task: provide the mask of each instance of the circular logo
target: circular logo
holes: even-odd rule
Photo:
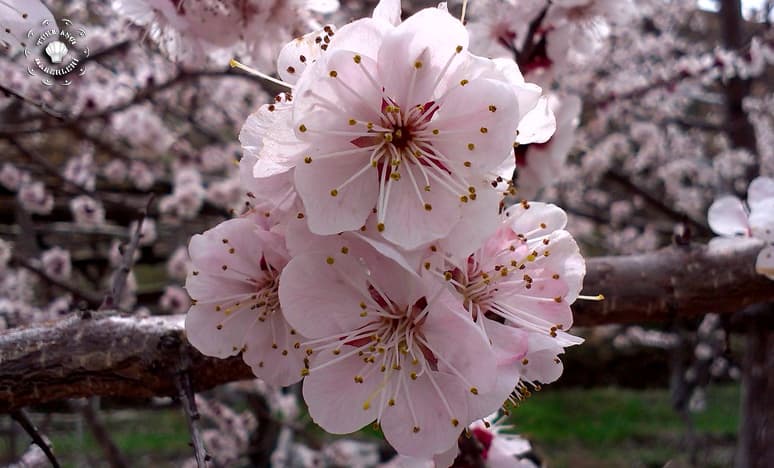
[[[40,22],[40,26],[27,32],[28,45],[24,50],[25,56],[30,60],[27,69],[29,75],[39,77],[42,83],[47,86],[59,85],[68,86],[72,84],[71,76],[81,76],[86,72],[85,60],[89,55],[89,48],[78,44],[86,37],[86,30],[81,27],[75,27],[70,19],[61,19],[62,29],[48,19]]]

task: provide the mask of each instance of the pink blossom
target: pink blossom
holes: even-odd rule
[[[362,243],[341,238],[340,247],[302,253],[294,257],[284,270],[280,286],[280,298],[287,321],[310,340],[300,344],[308,355],[303,392],[312,418],[327,431],[339,434],[352,432],[375,420],[379,423],[388,442],[401,454],[427,459],[453,445],[463,426],[477,417],[469,409],[468,400],[487,393],[495,383],[495,358],[489,344],[462,306],[443,285],[432,279],[423,279]]]
[[[189,341],[204,354],[223,358],[241,353],[244,360],[258,377],[273,385],[289,385],[301,379],[300,370],[303,366],[303,352],[296,344],[304,339],[285,320],[280,310],[278,294],[280,275],[289,257],[284,248],[284,240],[280,235],[266,231],[249,219],[239,218],[226,221],[200,235],[194,235],[189,245],[192,267],[186,281],[186,289],[194,301],[186,318],[186,331]]]
[[[526,388],[520,382],[535,382],[548,383],[558,379],[563,367],[557,357],[565,346],[579,344],[582,340],[565,332],[572,326],[571,304],[579,295],[585,270],[585,264],[572,237],[563,229],[566,223],[566,214],[554,205],[525,201],[506,210],[502,215],[501,224],[482,246],[461,263],[453,255],[438,253],[431,255],[423,265],[428,275],[442,278],[450,284],[471,318],[489,337],[497,355],[498,373],[498,390],[492,393],[480,409],[485,415],[497,409],[507,395],[516,388],[512,398],[519,399]]]
[[[37,181],[28,183],[22,185],[17,195],[19,201],[24,209],[34,214],[46,215],[52,212],[54,205],[54,197],[47,191],[45,185],[41,182]]]
[[[722,237],[711,242],[723,242],[723,238],[744,237],[751,237],[770,244],[759,252],[756,262],[756,271],[774,280],[774,245],[774,211],[774,179],[767,177],[758,177],[751,182],[748,189],[747,205],[734,196],[724,196],[717,199],[710,207],[708,213],[708,222],[713,231]]]
[[[70,208],[74,221],[79,224],[95,226],[103,224],[105,221],[105,210],[101,203],[86,195],[82,195],[74,198],[70,202]]]
[[[509,156],[520,117],[535,106],[540,88],[526,86],[515,64],[485,59],[467,53],[468,33],[459,21],[440,9],[425,9],[395,27],[399,17],[390,10],[398,7],[397,2],[383,2],[374,18],[365,18],[349,24],[336,31],[317,61],[308,61],[295,82],[293,103],[283,109],[273,106],[284,115],[266,122],[256,135],[266,139],[254,169],[255,177],[268,177],[294,169],[295,188],[303,201],[311,231],[323,235],[359,229],[376,209],[377,229],[386,239],[409,250],[448,235],[463,217],[464,204],[476,204],[478,185],[485,187],[488,175]]]
[[[59,247],[54,247],[42,253],[41,259],[42,267],[46,274],[51,277],[58,280],[65,280],[69,279],[72,271],[70,252]]]
[[[188,295],[184,289],[177,286],[167,286],[165,289],[163,294],[159,300],[159,307],[164,311],[174,314],[179,314],[184,313],[190,308],[190,300]]]

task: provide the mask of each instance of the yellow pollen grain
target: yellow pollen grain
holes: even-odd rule
[[[481,133],[484,134],[488,133],[488,129],[485,127],[481,127],[480,130]]]
[[[473,143],[468,143],[467,146],[468,150],[473,151],[475,148],[475,144]]]
[[[427,211],[431,211],[432,209],[432,205],[428,203],[425,203],[424,205],[424,209]]]
[[[341,351],[341,350],[337,348],[337,349],[332,350],[332,353],[335,355],[339,355]]]
[[[469,168],[470,166],[471,168],[472,164],[470,161],[464,161],[463,164],[464,166]]]
[[[333,189],[330,191],[330,195],[334,197],[336,197],[338,195],[338,191],[337,189]]]
[[[524,365],[527,365],[529,362],[530,361],[526,358],[525,357],[522,361],[523,366]]]
[[[412,380],[416,380],[417,378],[417,374],[415,372],[411,372],[413,373],[410,373],[410,377]]]
[[[308,376],[310,374],[309,369],[304,368],[302,369],[301,369],[300,373],[302,377]]]
[[[370,403],[371,402],[366,401],[365,403],[364,401],[363,407],[362,405],[363,410],[369,410],[371,406]]]
[[[424,264],[424,268],[427,270],[429,270],[431,266],[430,262],[425,262]]]
[[[423,187],[423,190],[427,192],[430,192],[431,190],[431,186],[429,185],[427,185]]]
[[[461,53],[463,49],[463,46],[461,45],[456,46],[456,50],[455,48],[456,53]]]
[[[417,60],[416,62],[415,60],[414,67],[415,69],[419,69],[422,68],[423,64],[421,61]]]
[[[554,301],[558,303],[561,303],[562,301],[562,297],[560,296],[556,296],[555,298],[554,296]]]
[[[312,160],[311,156],[307,156],[305,157],[304,158],[304,162],[307,164],[311,164]]]
[[[307,131],[307,127],[303,124],[302,123],[299,127],[299,131],[302,132],[302,133]]]
[[[469,80],[465,79],[463,79],[460,81],[460,85],[463,86],[464,86],[469,83]]]
[[[342,254],[346,254],[350,251],[349,250],[347,246],[342,246],[342,248],[340,250]]]
[[[377,229],[379,232],[383,232],[385,230],[385,226],[384,223],[378,223],[377,225]]]
[[[468,197],[466,195],[462,195],[460,198],[460,201],[464,203],[467,203],[468,201]]]
[[[434,135],[438,135],[440,131],[438,130],[440,129],[433,129],[432,132]]]
[[[329,72],[329,76],[332,78],[336,78],[337,76],[337,72],[336,70],[332,70]]]
[[[444,274],[444,278],[447,282],[448,281],[452,279],[452,273],[448,271],[447,270]]]
[[[395,181],[397,181],[401,179],[400,173],[395,172],[390,174],[390,178]]]
[[[361,63],[362,57],[359,55],[357,54],[353,56],[353,60],[356,64],[360,64]]]
[[[495,105],[489,105],[488,108],[489,111],[492,112],[496,112],[497,109]]]
[[[372,122],[368,122],[366,125],[367,129],[369,130],[373,129],[374,124]]]
[[[391,399],[388,400],[388,406],[395,406],[395,400],[391,398]]]
[[[392,142],[393,138],[393,135],[390,133],[384,133],[383,136],[384,140],[388,142]]]
[[[453,427],[457,427],[459,424],[459,423],[458,419],[454,418],[452,418],[451,421],[451,423]]]
[[[478,395],[479,391],[478,390],[476,387],[471,387],[470,390],[471,393],[475,395]]]
[[[329,257],[326,258],[326,263],[329,265],[333,265],[334,263],[334,258],[329,256]]]
[[[356,125],[357,121],[354,119],[349,119],[348,122],[349,125],[352,126]]]

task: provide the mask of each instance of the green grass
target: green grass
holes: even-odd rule
[[[588,389],[565,389],[548,387],[535,394],[513,411],[511,418],[518,432],[532,440],[537,453],[553,468],[629,467],[660,468],[670,462],[670,468],[688,467],[684,443],[684,426],[678,415],[672,411],[668,390],[632,390],[612,388]],[[191,454],[188,431],[182,411],[174,409],[148,411],[140,409],[104,412],[103,416],[114,440],[133,466],[176,467]],[[704,443],[699,453],[698,466],[713,468],[730,466],[738,423],[739,389],[736,385],[710,387],[706,411],[693,415],[698,436]],[[95,462],[102,459],[102,453],[86,427],[79,434],[73,416],[54,415],[47,431],[64,466],[73,467],[79,462],[85,462],[87,466],[105,466]],[[6,439],[0,437],[0,462],[8,448]],[[360,434],[365,437],[376,435],[376,431],[369,429]],[[36,423],[42,423],[40,415],[35,415]]]
[[[587,390],[575,389],[553,390],[549,387],[533,396],[513,411],[511,419],[518,432],[532,440],[540,454],[554,467],[627,466],[661,467],[671,460],[679,467],[686,462],[684,443],[685,427],[679,416],[672,409],[668,390],[637,391],[611,388]],[[738,421],[739,391],[737,386],[710,387],[705,411],[694,415],[696,432],[701,440],[712,441],[712,450],[704,450],[700,455],[703,461],[700,466],[725,466],[733,448]]]

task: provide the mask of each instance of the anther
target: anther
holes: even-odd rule
[[[304,157],[304,162],[307,164],[311,164],[312,160],[312,158],[311,156],[308,156]]]
[[[329,256],[329,257],[326,258],[326,262],[329,266],[330,265],[334,264],[334,258]]]
[[[330,195],[334,197],[336,197],[338,195],[338,191],[337,189],[333,189],[330,191]]]

